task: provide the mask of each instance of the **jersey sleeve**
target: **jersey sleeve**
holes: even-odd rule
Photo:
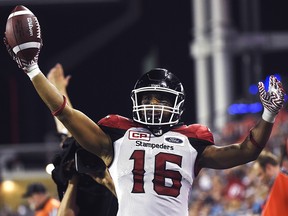
[[[189,136],[189,140],[191,144],[196,150],[198,153],[195,163],[194,170],[194,175],[197,176],[201,170],[201,168],[198,164],[199,159],[201,156],[206,147],[210,145],[214,145],[214,138],[212,133],[208,127],[198,124],[191,126],[192,131],[195,130],[195,133],[196,137],[191,136],[190,138]]]
[[[188,132],[187,136],[189,140],[191,145],[195,148],[198,153],[197,159],[199,158],[206,147],[210,145],[214,145],[214,139],[213,135],[208,127],[203,125],[198,124],[195,124],[188,126]]]
[[[197,157],[195,162],[194,171],[195,176],[197,176],[201,169],[198,165],[198,160],[201,156],[206,147],[210,145],[214,145],[214,138],[212,133],[208,127],[200,124],[191,124],[193,125],[186,126],[184,125],[176,129],[175,131],[182,133],[184,135],[186,135],[189,141],[192,146],[197,152]]]
[[[202,143],[202,145],[214,145],[214,138],[212,133],[208,127],[200,124],[192,124],[188,126],[184,125],[178,128],[177,128],[173,130],[187,136],[189,140],[194,141],[190,144],[197,144]]]

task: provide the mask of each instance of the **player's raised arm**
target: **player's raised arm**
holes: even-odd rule
[[[270,136],[273,126],[276,117],[280,110],[283,106],[284,102],[284,98],[285,92],[280,81],[274,76],[270,76],[269,84],[269,88],[267,92],[265,91],[264,84],[261,82],[258,84],[260,99],[263,105],[264,109],[261,120],[250,130],[250,133],[247,137],[242,143],[234,144],[223,147],[212,146],[208,146],[204,151],[199,161],[199,165],[203,167],[219,169],[228,168],[243,164],[251,161],[256,159],[262,150],[265,146]]]
[[[105,164],[109,164],[111,160],[112,148],[109,137],[98,127],[98,125],[80,111],[74,109],[67,104],[67,99],[57,89],[44,75],[38,67],[38,58],[42,45],[42,41],[40,27],[39,23],[35,15],[30,10],[23,6],[16,6],[9,16],[7,21],[4,42],[9,53],[13,59],[24,72],[28,75],[34,86],[37,92],[54,116],[56,116],[64,125],[67,129],[83,147],[92,152],[104,160]]]

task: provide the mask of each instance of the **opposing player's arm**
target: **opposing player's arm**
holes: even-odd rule
[[[255,160],[258,156],[266,144],[269,139],[273,126],[276,117],[280,110],[283,106],[284,102],[284,97],[285,93],[281,83],[276,77],[270,76],[268,93],[266,92],[263,84],[261,81],[258,86],[260,95],[260,99],[263,105],[264,109],[261,120],[257,123],[255,127],[250,130],[250,133],[247,137],[243,142],[222,147],[212,146],[207,146],[201,155],[198,162],[199,166],[202,167],[220,169],[229,168],[249,162]]]
[[[59,208],[57,214],[57,216],[74,216],[78,215],[79,209],[79,208],[76,201],[77,194],[78,176],[74,174],[71,180],[69,180],[67,188],[65,192]]]

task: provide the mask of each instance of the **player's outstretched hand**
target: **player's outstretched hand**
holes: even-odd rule
[[[275,121],[275,118],[284,104],[284,100],[285,92],[283,88],[282,84],[275,76],[271,75],[269,79],[269,84],[268,91],[266,91],[263,83],[261,82],[258,83],[258,87],[260,96],[260,99],[263,105],[264,109],[264,111],[262,117],[265,121],[272,123]]]

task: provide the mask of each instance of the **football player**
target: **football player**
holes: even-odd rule
[[[220,147],[215,145],[212,133],[206,126],[198,124],[185,125],[180,119],[184,109],[185,92],[182,84],[174,74],[163,68],[155,68],[140,77],[131,93],[133,105],[133,115],[132,119],[117,115],[108,115],[96,123],[83,113],[67,105],[67,100],[45,76],[40,70],[37,62],[38,55],[31,61],[16,56],[8,45],[7,49],[17,63],[28,75],[37,92],[54,116],[58,118],[82,147],[101,158],[107,166],[114,182],[119,205],[118,216],[129,216],[133,215],[142,216],[152,215],[163,216],[169,215],[188,216],[188,199],[193,181],[202,168],[225,169],[247,163],[256,159],[268,140],[276,117],[284,103],[284,90],[280,81],[275,76],[270,76],[269,90],[265,91],[264,84],[259,81],[260,98],[264,108],[262,117],[242,142]]]

